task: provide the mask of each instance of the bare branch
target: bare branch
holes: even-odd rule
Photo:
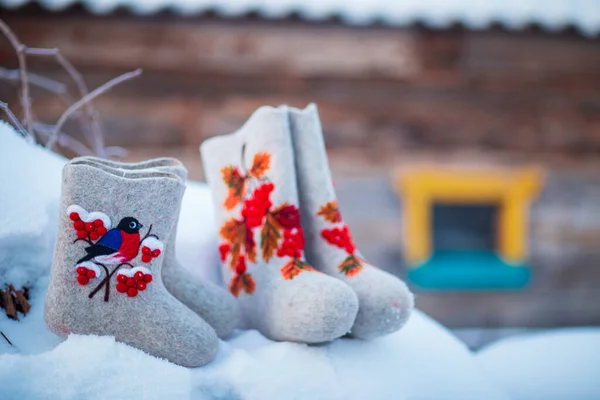
[[[138,76],[143,72],[140,68],[136,70],[123,74],[107,82],[80,99],[69,107],[60,117],[56,125],[52,136],[46,145],[46,147],[51,149],[57,140],[58,134],[63,125],[73,112],[80,108],[80,107],[111,88],[120,83]]]
[[[28,80],[30,84],[44,89],[55,94],[62,95],[67,93],[66,85],[58,81],[39,75],[32,73],[28,73]],[[21,77],[21,71],[17,69],[13,70],[5,69],[7,68],[0,67],[0,79],[4,79],[10,81],[20,81]]]
[[[2,331],[0,331],[0,335],[6,340],[9,345],[13,346],[13,344],[8,338]]]
[[[86,146],[78,140],[62,132],[59,132],[58,140],[57,141],[59,146],[71,150],[79,156],[87,156],[94,155],[93,151]],[[34,123],[33,129],[43,138],[47,141],[51,138],[55,128],[53,125],[49,125],[38,123]]]
[[[29,48],[25,50],[28,55],[39,56],[47,56],[54,57],[58,63],[69,75],[76,85],[79,92],[80,97],[84,97],[88,95],[89,91],[83,77],[71,63],[60,53],[59,49],[51,49]],[[83,131],[93,148],[95,153],[103,157],[106,156],[104,146],[102,133],[98,114],[90,101],[85,106],[86,113],[90,121],[90,131],[87,125],[83,125]]]
[[[0,101],[0,107],[6,114],[13,125],[21,135],[29,141],[35,144],[35,139],[23,126],[18,119],[12,112],[6,103]]]
[[[125,157],[128,153],[128,152],[125,148],[117,146],[109,146],[104,149],[107,157],[114,157],[121,158]]]
[[[24,53],[25,47],[18,39],[17,37],[3,20],[0,20],[0,30],[8,39],[15,50],[18,58],[19,67],[22,72],[20,75],[21,87],[21,103],[25,117],[24,120],[25,129],[31,129],[33,122],[31,114],[31,105],[29,91],[29,86],[27,72],[26,58]]]

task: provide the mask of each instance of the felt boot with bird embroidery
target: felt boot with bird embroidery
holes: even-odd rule
[[[314,270],[305,260],[303,255],[304,241],[298,208],[298,198],[287,112],[263,106],[253,114],[243,127],[233,134],[219,136],[205,141],[201,146],[205,174],[213,192],[222,241],[219,247],[225,278],[231,292],[238,298],[247,327],[257,329],[271,339],[310,343],[327,342],[343,335],[352,327],[357,310],[357,298],[351,289],[344,283]]]
[[[408,319],[414,304],[413,297],[406,284],[398,278],[371,265],[360,255],[352,239],[348,226],[344,224],[339,210],[330,172],[318,113],[315,105],[309,105],[305,110],[289,109],[290,126],[293,144],[302,222],[305,231],[307,260],[318,270],[335,277],[350,285],[357,295],[359,302],[359,311],[355,322],[350,332],[352,336],[367,339],[393,332],[401,328]]]
[[[215,332],[206,322],[172,296],[163,285],[161,271],[165,248],[163,244],[169,242],[185,187],[179,176],[163,172],[155,172],[142,177],[130,177],[126,172],[116,175],[89,165],[67,164],[64,168],[58,233],[55,248],[50,282],[45,304],[45,320],[51,330],[62,337],[71,333],[115,336],[117,340],[182,366],[195,367],[208,363],[216,354],[218,342]]]
[[[165,248],[164,260],[162,268],[163,283],[169,292],[212,326],[220,338],[227,338],[239,324],[241,316],[239,307],[233,295],[221,287],[199,278],[180,264],[176,257],[175,247],[176,243],[177,226],[176,222],[173,232]],[[129,173],[136,172],[142,174],[157,171],[169,172],[177,175],[185,181],[187,177],[187,170],[179,160],[172,158],[161,158],[135,163],[128,163],[112,161],[94,157],[79,157],[72,160],[72,164],[80,163],[94,165],[100,168],[110,168],[109,172],[116,173],[120,170]],[[181,214],[178,210],[177,215]]]

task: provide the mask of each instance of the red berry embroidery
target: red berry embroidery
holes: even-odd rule
[[[255,282],[248,270],[248,264],[257,262],[257,244],[255,240],[256,229],[260,238],[260,248],[263,260],[267,263],[273,256],[290,258],[281,271],[285,279],[291,279],[301,272],[314,269],[301,260],[304,247],[304,239],[301,226],[299,209],[295,205],[284,203],[274,207],[271,197],[276,188],[265,174],[270,168],[271,155],[265,151],[254,155],[251,167],[243,173],[239,167],[231,165],[224,167],[221,171],[224,182],[228,188],[227,196],[223,204],[227,210],[232,210],[241,203],[240,216],[231,218],[224,223],[220,230],[220,236],[225,240],[219,246],[220,259],[224,263],[228,262],[233,274],[228,288],[237,297],[242,291],[250,295],[255,289]],[[241,157],[244,161],[244,146]]]
[[[154,238],[150,238],[142,244],[148,241],[148,244],[142,246],[142,262],[147,263],[151,262],[155,258],[159,257],[162,253],[161,251],[162,243],[150,239]]]
[[[88,263],[82,263],[85,265],[80,265],[76,267],[77,279],[78,283],[84,286],[88,284],[90,280],[94,279],[98,276],[97,275],[96,271],[92,268],[94,267]],[[86,267],[86,265],[90,267],[90,268]]]
[[[150,283],[152,282],[152,274],[145,268],[136,269],[132,270],[125,270],[117,275],[117,279],[116,290],[120,293],[126,293],[130,297],[136,297],[140,291],[145,291]]]
[[[331,224],[343,224],[329,229],[325,228],[321,231],[321,236],[330,244],[344,250],[348,255],[338,267],[338,270],[346,276],[351,277],[359,273],[363,267],[363,260],[355,254],[356,248],[351,236],[348,226],[342,223],[342,219],[338,206],[336,201],[331,201],[320,207],[321,208],[316,214]]]
[[[137,297],[139,292],[147,290],[148,286],[153,280],[152,274],[148,268],[133,265],[137,260],[137,255],[141,252],[142,261],[149,262],[163,253],[163,244],[155,234],[151,234],[152,228],[152,223],[142,239],[139,230],[142,225],[136,218],[131,216],[122,218],[117,227],[111,230],[111,220],[107,215],[99,211],[89,212],[79,205],[73,204],[67,208],[66,213],[71,221],[77,238],[74,242],[83,241],[88,244],[87,250],[98,245],[97,241],[110,232],[121,235],[122,243],[119,248],[108,254],[104,252],[97,256],[94,251],[87,251],[75,267],[77,274],[77,280],[80,285],[87,285],[93,280],[99,278],[103,272],[107,278],[101,280],[89,294],[88,298],[92,298],[98,293],[104,293],[104,302],[109,300],[111,278],[117,272],[115,278],[115,288],[118,293],[123,293],[130,297]],[[120,225],[127,226],[135,232],[129,232],[124,230]],[[121,262],[115,265],[115,261]]]
[[[84,240],[89,239],[89,242],[94,242],[107,233],[107,230],[102,219],[98,219],[90,220],[91,215],[96,215],[102,213],[90,213],[78,206],[74,205],[69,208],[74,208],[80,210],[80,212],[70,212],[69,217],[73,222],[73,228],[75,229],[78,240]]]
[[[225,262],[226,259],[231,247],[229,244],[230,243],[223,243],[219,245],[219,250],[221,262]]]

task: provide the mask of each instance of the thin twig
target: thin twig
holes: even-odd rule
[[[25,50],[28,55],[41,56],[50,56],[55,58],[59,65],[61,65],[75,83],[79,92],[80,98],[87,97],[89,90],[80,72],[61,54],[59,49],[49,49],[29,48]],[[91,130],[90,132],[85,125],[83,130],[96,154],[102,157],[106,156],[105,151],[103,138],[104,138],[101,128],[98,114],[90,101],[85,106],[85,111],[90,120]]]
[[[80,99],[69,107],[60,117],[55,126],[55,129],[50,139],[46,145],[47,148],[51,149],[57,141],[59,132],[63,125],[72,113],[91,100],[103,93],[107,91],[114,86],[122,82],[138,76],[143,72],[140,68],[136,70],[123,74],[107,82]]]
[[[1,330],[0,332],[0,336],[1,334],[3,338],[7,341],[9,345],[14,346],[13,344]]]
[[[121,158],[125,157],[128,153],[128,152],[125,148],[118,146],[110,146],[104,148],[105,152],[105,156],[109,158],[114,157]]]
[[[140,240],[140,245],[141,245],[143,241],[149,237],[153,237],[157,239],[158,240],[160,240],[158,236],[154,234],[151,234],[151,232],[153,225],[151,224],[147,232],[144,237]]]
[[[90,246],[94,244],[93,243],[90,239],[86,238],[80,239],[80,238],[73,240],[73,244],[79,241],[84,241],[90,245]]]
[[[66,85],[61,82],[36,74],[32,73],[28,73],[28,80],[30,84],[44,89],[50,92],[61,95],[67,93]],[[12,70],[0,67],[0,79],[3,79],[11,81],[20,81],[21,77],[21,71],[17,69]]]
[[[62,132],[59,132],[58,145],[63,148],[68,149],[72,151],[79,156],[87,156],[94,155],[93,151],[86,146],[81,142]],[[54,126],[38,123],[34,123],[33,128],[36,132],[42,136],[47,142],[51,136],[54,130]]]
[[[27,73],[27,67],[25,53],[24,54],[25,47],[19,40],[14,33],[3,20],[0,20],[0,30],[8,39],[15,50],[18,58],[19,67],[22,72],[20,75],[21,87],[21,103],[25,117],[24,122],[25,128],[29,131],[33,125],[33,121],[31,113],[31,105],[29,95],[29,85]]]
[[[34,142],[35,144],[35,140],[32,136],[23,126],[18,119],[12,112],[6,103],[0,101],[0,107],[6,114],[13,125],[22,136],[27,139]]]

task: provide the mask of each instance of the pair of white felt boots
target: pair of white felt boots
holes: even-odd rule
[[[316,107],[310,106],[304,110],[264,107],[255,112],[243,127],[235,133],[209,139],[200,146],[205,172],[214,196],[221,241],[219,246],[224,278],[230,292],[198,279],[177,263],[174,246],[176,227],[186,174],[185,168],[176,160],[165,158],[134,164],[117,163],[93,158],[75,158],[64,168],[60,224],[45,312],[47,325],[60,336],[70,333],[112,335],[118,340],[180,365],[193,367],[205,364],[213,358],[218,348],[217,336],[225,338],[237,327],[256,329],[271,339],[310,343],[327,342],[348,333],[354,337],[368,339],[398,330],[407,320],[413,305],[412,294],[401,280],[368,264],[358,252],[338,210]]]

